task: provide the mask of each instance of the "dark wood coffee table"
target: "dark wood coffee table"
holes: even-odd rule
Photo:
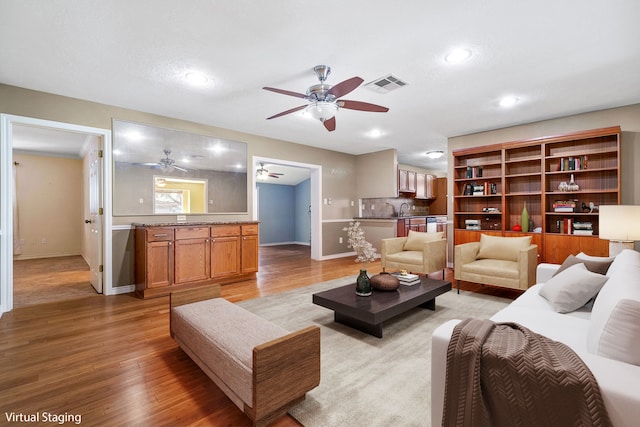
[[[419,307],[435,310],[435,297],[451,290],[451,282],[423,277],[420,284],[410,286],[400,285],[399,290],[390,292],[374,291],[370,297],[363,297],[355,295],[355,283],[348,285],[313,294],[313,303],[333,310],[335,321],[349,326],[380,338],[383,336],[383,322],[415,307]]]

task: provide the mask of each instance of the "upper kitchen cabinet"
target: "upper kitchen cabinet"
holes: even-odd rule
[[[429,199],[431,200],[436,199],[437,195],[436,176],[429,174],[416,173],[416,183],[415,198],[422,199]]]
[[[413,171],[398,169],[398,191],[401,193],[416,193],[417,183],[416,184],[417,173]]]

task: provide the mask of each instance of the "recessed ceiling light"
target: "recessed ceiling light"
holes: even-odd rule
[[[426,153],[427,154],[425,155],[431,159],[437,159],[443,156],[444,154],[445,153],[441,150],[433,150],[435,151],[430,151]]]
[[[516,104],[519,100],[517,97],[512,96],[508,96],[503,98],[499,101],[499,105],[502,107],[506,108],[511,107]]]
[[[185,77],[190,83],[198,85],[203,85],[207,83],[209,79],[206,75],[200,72],[193,71],[185,74]]]
[[[372,129],[372,130],[368,132],[368,135],[373,138],[378,138],[382,136],[382,131],[379,129]]]
[[[449,63],[454,64],[462,62],[470,58],[472,54],[471,50],[465,49],[456,49],[448,53],[445,57],[445,61]]]

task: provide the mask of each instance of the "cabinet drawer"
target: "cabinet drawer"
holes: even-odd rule
[[[146,230],[146,239],[148,242],[161,241],[168,241],[173,240],[173,236],[174,236],[172,228],[151,228]]]
[[[257,235],[258,233],[258,225],[256,224],[248,224],[246,225],[242,225],[242,235]]]
[[[175,239],[178,240],[184,239],[205,238],[209,238],[209,227],[189,227],[187,228],[176,228],[175,233]]]
[[[427,224],[426,223],[426,218],[411,218],[410,220],[410,224],[413,225]]]
[[[214,237],[239,236],[240,234],[240,226],[236,225],[217,225],[211,227],[211,236]]]

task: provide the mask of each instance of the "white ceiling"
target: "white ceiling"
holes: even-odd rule
[[[113,105],[353,154],[397,148],[399,162],[435,170],[446,170],[446,159],[430,161],[423,154],[430,150],[445,150],[448,137],[640,102],[640,3],[636,0],[540,0],[532,3],[509,0],[407,0],[400,2],[364,0],[310,2],[303,0],[256,1],[94,0],[0,0],[0,82],[8,84]],[[333,69],[326,83],[335,84],[357,75],[367,83],[391,73],[409,85],[383,95],[361,86],[344,98],[388,106],[389,113],[374,113],[340,109],[335,132],[327,132],[321,124],[296,113],[266,121],[271,115],[305,104],[306,100],[262,90],[264,85],[301,93],[317,82],[312,67],[325,63]],[[452,66],[443,57],[453,48],[466,47],[474,53],[468,61]],[[183,79],[187,71],[199,70],[209,77],[208,83],[196,87]],[[515,95],[520,101],[509,110],[498,106],[499,99],[505,95]],[[374,127],[383,134],[377,140],[368,134]]]

